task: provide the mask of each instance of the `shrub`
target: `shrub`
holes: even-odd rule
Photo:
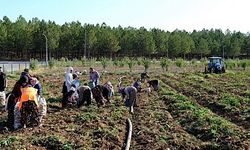
[[[227,61],[225,62],[227,67],[230,69],[235,69],[233,68],[237,67],[237,61],[236,60],[228,59],[229,60],[225,60]]]
[[[137,65],[139,66],[143,64],[142,61],[144,60],[140,57],[138,58],[137,59]]]
[[[86,64],[87,59],[83,57],[81,57],[81,65],[83,66],[87,65]]]
[[[10,146],[12,143],[18,140],[18,138],[13,136],[14,137],[8,137],[0,140],[0,147]]]
[[[90,66],[95,66],[95,64],[97,60],[96,58],[90,58],[89,63],[90,61]]]
[[[55,67],[56,65],[57,60],[56,60],[53,58],[48,62],[50,69]]]
[[[176,66],[180,68],[182,68],[183,67],[185,63],[183,59],[177,59],[175,62]]]
[[[117,66],[115,67],[119,66],[119,60],[115,59],[114,61],[113,59],[113,66]]]
[[[145,70],[144,70],[146,73],[150,65],[151,61],[149,59],[145,58],[142,60],[142,63],[144,67]]]
[[[106,66],[107,67],[109,63],[109,59],[105,58],[101,58],[101,63],[104,70],[106,70]]]
[[[160,60],[160,64],[163,70],[164,72],[164,70],[167,71],[168,71],[168,68],[171,62],[166,58],[163,58]]]
[[[124,67],[125,63],[125,61],[121,60],[122,61],[118,61],[118,66],[120,67]]]
[[[30,69],[32,70],[36,70],[38,67],[38,60],[36,59],[31,59],[30,62]]]
[[[130,70],[130,72],[132,72],[132,68],[135,66],[136,62],[132,59],[126,58],[126,63],[127,63]]]

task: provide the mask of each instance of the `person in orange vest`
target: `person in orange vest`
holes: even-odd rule
[[[28,84],[28,77],[24,76],[22,76],[15,84],[12,91],[9,95],[6,100],[6,109],[8,112],[8,116],[7,123],[9,128],[12,129],[14,124],[14,112],[15,106],[18,100],[21,96],[21,89],[22,87],[26,87]]]
[[[25,86],[27,87],[21,88],[21,98],[19,99],[18,110],[20,111],[21,115],[21,123],[25,129],[27,124],[28,126],[30,122],[31,124],[34,125],[39,125],[39,119],[38,106],[39,106],[38,102],[37,93],[37,89],[34,88],[30,86]],[[29,123],[28,121],[29,115],[30,117],[30,121]]]

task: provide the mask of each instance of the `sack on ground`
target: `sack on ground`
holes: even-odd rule
[[[40,97],[39,95],[38,99],[39,107],[38,106],[39,116],[46,116],[47,112],[47,106],[46,101],[44,97]]]
[[[3,92],[0,92],[0,107],[4,107],[6,103],[6,96],[5,91],[1,91]]]

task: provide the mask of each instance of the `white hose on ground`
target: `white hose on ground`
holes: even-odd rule
[[[127,137],[125,150],[129,150],[131,140],[132,134],[132,123],[130,119],[128,117],[127,121],[129,126],[127,127],[129,128],[128,132],[128,136]]]

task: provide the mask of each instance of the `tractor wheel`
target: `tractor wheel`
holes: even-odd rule
[[[225,67],[222,67],[222,73],[225,73]]]
[[[203,73],[207,74],[208,72],[207,67],[205,67],[205,72]]]
[[[213,66],[210,70],[210,73],[215,73],[215,68]]]
[[[212,72],[212,68],[209,68],[208,70],[208,74],[209,72],[211,74]]]

